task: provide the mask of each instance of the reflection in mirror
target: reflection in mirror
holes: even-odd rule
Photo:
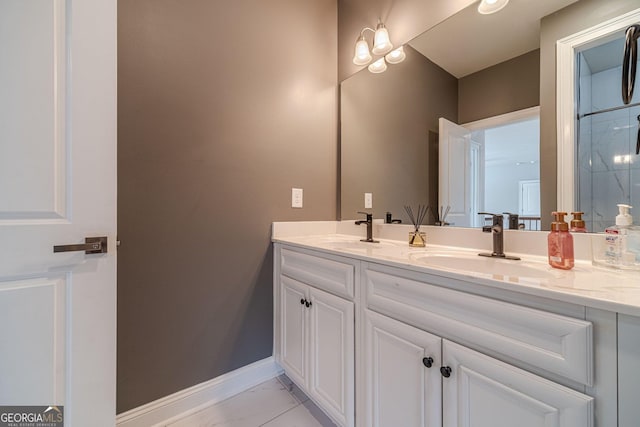
[[[563,211],[585,211],[584,220],[589,231],[599,232],[614,224],[618,210],[616,204],[637,205],[640,199],[637,168],[640,163],[635,152],[637,134],[640,124],[637,116],[640,112],[640,96],[635,95],[628,105],[624,104],[622,73],[623,51],[621,41],[625,36],[626,29],[640,23],[640,11],[637,1],[610,0],[617,8],[611,19],[605,19],[563,34],[555,39],[557,66],[554,77],[557,83],[558,157],[558,208]],[[558,26],[558,22],[551,19],[543,21],[544,26]],[[638,224],[640,216],[636,210],[634,223]],[[580,1],[579,6],[591,3]]]
[[[637,142],[640,138],[637,130],[640,124],[640,94],[637,90],[628,104],[624,106],[620,93],[624,38],[622,32],[616,39],[585,50],[578,53],[578,66],[576,79],[578,120],[576,134],[578,145],[577,155],[579,167],[575,169],[576,195],[576,209],[585,212],[587,230],[600,232],[615,223],[615,218],[618,212],[617,204],[628,204],[640,210],[640,187],[633,184],[640,182],[640,171],[636,153]],[[635,218],[637,223],[638,213],[633,212]]]
[[[364,192],[373,193],[373,212],[375,218],[383,218],[388,210],[395,218],[401,218],[405,223],[409,220],[404,216],[403,205],[427,204],[434,208],[437,204],[437,166],[438,162],[437,143],[438,118],[443,117],[457,121],[457,79],[446,72],[413,49],[408,45],[405,49],[406,58],[403,63],[395,65],[382,74],[361,72],[341,84],[341,207],[343,219],[357,218],[356,212],[363,209]],[[429,224],[434,222],[433,216],[426,219]]]
[[[539,105],[540,54],[539,48],[541,18],[577,0],[541,0],[513,2],[497,14],[482,16],[477,13],[477,5],[472,5],[405,45],[407,60],[376,76],[364,70],[344,81],[341,86],[341,219],[355,219],[357,211],[363,209],[364,192],[373,193],[373,212],[375,218],[384,218],[387,211],[406,222],[401,206],[426,202],[436,212],[452,203],[439,200],[438,189],[451,178],[439,171],[438,120],[442,118],[454,123],[468,123]],[[454,208],[449,211],[451,225],[477,226],[483,219],[471,214],[484,204],[486,210],[493,202],[479,197],[475,206],[464,206],[467,222],[454,221]],[[542,179],[537,159],[517,159],[530,164],[538,172],[530,178],[512,179],[510,183],[516,199],[521,183]],[[533,212],[535,206],[521,207],[512,200],[501,207],[493,205],[496,212]],[[489,173],[502,178],[491,178],[495,189],[495,180],[507,181],[516,174],[504,170]],[[484,183],[476,182],[477,194],[490,192],[484,188],[489,184],[486,173]],[[524,152],[520,144],[524,138],[511,139],[511,148]],[[463,164],[454,167],[457,174],[467,169]],[[436,218],[429,216],[425,222],[432,225]],[[531,127],[520,131],[530,135]],[[535,194],[535,183],[530,194]]]
[[[473,227],[486,225],[484,216],[479,216],[477,212],[504,213],[516,222],[511,228],[525,230],[540,230],[540,216],[539,130],[539,107],[524,110],[466,124],[461,126],[440,118],[440,131],[439,146],[440,160],[439,169],[442,176],[449,178],[440,180],[439,194],[440,206],[447,206],[450,213],[446,219],[447,225]]]

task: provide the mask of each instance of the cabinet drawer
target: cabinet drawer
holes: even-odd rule
[[[295,251],[285,248],[281,248],[281,259],[280,272],[284,275],[315,287],[323,289],[335,294],[352,300],[354,296],[355,264],[340,261],[336,258],[312,255],[305,253]]]
[[[466,293],[395,275],[383,268],[371,267],[364,271],[367,305],[371,309],[455,341],[518,361],[587,385],[593,384],[592,348],[592,326],[589,322]]]

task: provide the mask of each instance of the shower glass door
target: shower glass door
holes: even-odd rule
[[[576,164],[577,184],[576,193],[577,209],[584,212],[588,230],[594,232],[600,232],[614,223],[618,211],[616,204],[623,203],[633,206],[632,214],[636,225],[640,224],[640,155],[635,155],[640,112],[640,90],[636,90],[630,105],[623,105],[621,94],[622,52],[623,39],[619,39],[584,51],[578,54],[577,61],[578,79],[578,122]]]

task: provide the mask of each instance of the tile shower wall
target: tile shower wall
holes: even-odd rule
[[[599,232],[615,222],[617,211],[616,203],[625,203],[637,207],[632,213],[636,224],[640,223],[640,157],[635,155],[635,148],[638,129],[638,116],[640,112],[640,106],[596,114],[580,119],[579,124],[578,148],[579,170],[579,206],[586,214],[587,226],[589,230]],[[580,56],[580,88],[579,113],[595,112],[622,105],[621,94],[621,66],[591,74],[585,60]],[[640,90],[636,89],[631,104],[640,102]]]

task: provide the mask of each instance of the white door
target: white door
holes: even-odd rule
[[[0,394],[0,405],[64,405],[65,426],[110,426],[115,423],[116,269],[115,241],[116,235],[116,2],[105,0],[64,1],[2,0],[0,4],[0,216]],[[84,242],[85,237],[107,236],[109,253],[88,255],[83,252],[53,253],[53,246]]]
[[[593,425],[593,398],[449,341],[443,339],[443,364],[451,369],[449,377],[443,379],[444,420],[443,427],[471,427],[480,426],[503,427],[584,427]]]
[[[472,132],[465,128],[443,118],[439,118],[439,125],[439,213],[441,209],[449,211],[444,220],[451,225],[468,227],[478,225],[479,221],[477,213],[481,208],[481,197],[483,193],[481,180],[484,166],[483,146],[481,142],[472,138]]]
[[[375,427],[392,427],[401,426],[424,427],[442,426],[441,376],[439,370],[441,363],[441,338],[376,313],[366,310],[365,315],[365,378],[366,408],[364,425]]]
[[[354,303],[317,289],[310,288],[310,305],[308,309],[310,317],[309,352],[310,360],[309,393],[333,418],[339,421],[341,425],[349,427],[354,425],[354,381],[355,376],[354,367]]]
[[[521,180],[519,183],[519,214],[523,216],[529,216],[540,217],[540,180]]]
[[[287,277],[281,275],[281,287],[280,291],[281,299],[281,322],[280,326],[281,342],[281,364],[287,375],[301,387],[305,388],[307,375],[306,371],[307,367],[306,336],[307,320],[305,303],[308,301],[308,286]]]

